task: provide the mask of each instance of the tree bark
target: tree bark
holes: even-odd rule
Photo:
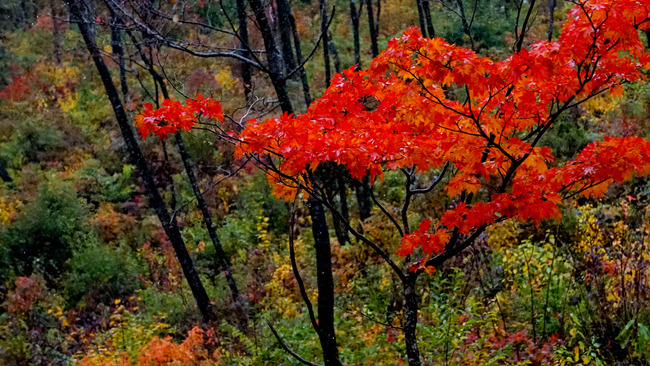
[[[111,38],[111,46],[113,55],[117,57],[119,66],[120,82],[121,90],[123,99],[125,103],[128,103],[128,86],[126,78],[126,72],[124,56],[124,51],[122,45],[120,25],[122,24],[118,16],[111,12],[110,20]]]
[[[239,323],[242,329],[245,329],[247,325],[247,315],[242,302],[237,285],[232,274],[230,261],[225,252],[217,234],[216,229],[212,221],[211,214],[200,189],[196,178],[194,168],[190,161],[190,157],[187,151],[180,131],[175,134],[176,143],[189,180],[199,208],[202,214],[203,221],[215,249],[217,262],[215,269],[221,268],[226,279],[235,308],[238,311]]]
[[[55,3],[55,0],[50,0],[50,7],[52,23],[53,31],[53,52],[55,64],[61,66],[61,33],[59,28]]]
[[[315,243],[317,267],[318,307],[318,320],[319,338],[323,353],[324,364],[327,366],[340,366],[334,323],[334,286],[332,270],[332,264],[331,249],[327,224],[323,204],[311,196],[308,200],[309,211],[312,218],[312,229]]]
[[[296,55],[297,62],[299,69],[299,73],[302,85],[303,95],[306,107],[309,107],[312,101],[308,82],[305,70],[303,63],[304,62],[302,54],[300,38],[297,29],[294,16],[292,12],[291,8],[289,8],[289,19],[290,21]]]
[[[119,96],[118,91],[113,82],[108,68],[103,60],[95,39],[94,32],[90,23],[93,19],[92,14],[87,12],[89,5],[87,1],[66,0],[66,4],[70,10],[73,20],[77,23],[87,49],[97,69],[104,86],[108,98],[111,104],[128,151],[130,159],[137,169],[144,183],[149,199],[149,204],[157,215],[171,243],[196,302],[204,322],[215,320],[215,316],[211,302],[190,257],[175,219],[171,217],[154,182],[153,176],[137,141]]]
[[[319,0],[319,4],[321,21],[320,30],[321,30],[324,62],[325,80],[326,87],[329,87],[330,83],[331,76],[331,72],[329,52],[329,36],[327,28],[328,28],[328,19],[326,5],[325,0]]]
[[[312,221],[312,227],[316,250],[317,264],[317,280],[319,291],[318,311],[319,319],[319,337],[326,366],[339,366],[338,351],[334,329],[333,307],[334,303],[333,294],[334,290],[331,257],[331,251],[326,219],[323,205],[312,197],[308,202]],[[284,113],[293,114],[293,108],[287,92],[286,83],[282,74],[282,61],[261,0],[249,0],[264,40],[268,63],[269,76],[274,87]]]
[[[418,320],[418,303],[415,289],[416,289],[417,274],[409,274],[403,284],[405,300],[405,310],[404,333],[409,366],[420,366],[421,362],[419,352],[416,331]]]
[[[290,6],[287,0],[276,0],[279,19],[279,24],[280,42],[281,42],[283,58],[285,66],[285,70],[287,73],[292,71],[297,67],[293,52],[292,43],[292,33],[290,16],[291,12]]]
[[[194,169],[191,163],[190,158],[179,130],[175,137],[180,156],[201,213],[204,224],[215,249],[217,263],[214,270],[221,268],[228,284],[235,307],[238,313],[240,326],[243,330],[247,325],[248,317],[240,296],[239,291],[231,271],[231,264],[220,242],[207,205],[198,185]],[[160,86],[161,92],[165,99],[171,99],[163,77],[154,69],[153,60],[145,54],[139,46],[136,46],[142,60],[147,67],[149,72],[156,84]]]
[[[416,0],[416,4],[418,12],[419,27],[423,37],[427,38],[428,37],[425,19],[423,4],[423,0]]]
[[[275,90],[282,111],[289,114],[293,114],[293,108],[287,88],[283,73],[283,63],[281,54],[276,44],[273,31],[266,14],[264,5],[261,0],[249,0],[250,4],[258,24],[264,42],[268,64],[268,73]]]
[[[378,44],[378,35],[377,28],[375,24],[374,14],[372,0],[366,0],[366,6],[368,18],[369,27],[371,42],[371,50],[373,58],[377,57],[379,53]]]
[[[329,34],[328,37],[329,42],[328,44],[329,52],[331,53],[333,62],[334,62],[334,69],[336,73],[340,73],[342,72],[340,60],[338,50],[335,43],[333,41],[331,34]]]
[[[349,222],[349,211],[347,197],[347,187],[343,178],[339,177],[337,181],[341,213],[345,221]],[[340,234],[336,234],[338,235],[340,244],[344,244],[350,241],[347,228],[345,224],[339,220],[339,228]],[[333,214],[333,218],[334,217],[338,218],[338,216]]]
[[[237,0],[236,3],[239,24],[238,31],[238,35],[240,42],[241,53],[243,57],[249,58],[249,54],[248,50],[249,44],[248,29],[247,22],[246,5],[245,0]],[[244,88],[244,93],[247,100],[250,100],[252,89],[252,85],[251,66],[246,62],[241,62],[240,67],[241,75]]]
[[[360,219],[363,221],[371,216],[372,204],[370,197],[370,186],[369,179],[366,175],[359,183],[355,188]]]
[[[350,0],[349,2],[351,23],[352,23],[353,36],[354,54],[355,65],[357,70],[361,69],[362,65],[361,63],[360,44],[359,26],[360,20],[360,12],[362,4],[360,3],[358,9],[355,4],[355,0]]]
[[[548,37],[548,41],[551,42],[552,40],[553,35],[554,19],[554,15],[556,4],[556,0],[550,0],[549,5],[549,22]]]
[[[464,31],[465,34],[469,37],[471,49],[475,51],[475,47],[471,29],[471,26],[467,19],[466,13],[464,7],[463,0],[456,0],[457,7],[458,7]]]
[[[434,38],[435,36],[435,30],[433,26],[430,7],[430,1],[428,0],[421,0],[422,2],[422,9],[424,14],[425,22],[427,30],[427,37],[430,38]]]

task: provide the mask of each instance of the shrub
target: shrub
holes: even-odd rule
[[[70,183],[57,180],[53,180],[40,186],[35,201],[27,204],[16,219],[0,236],[0,252],[5,251],[11,266],[18,276],[28,276],[36,270],[41,271],[49,282],[60,275],[63,265],[71,256],[74,248],[78,248],[87,243],[97,242],[97,238],[86,220],[89,214],[85,204],[77,197],[74,189]]]
[[[72,303],[77,303],[85,297],[95,299],[101,302],[107,302],[115,298],[123,297],[132,293],[142,285],[138,277],[140,267],[130,250],[123,247],[113,249],[103,245],[94,245],[74,252],[68,263],[69,267],[69,273],[65,283],[65,294]]]
[[[62,148],[63,142],[63,137],[62,132],[52,126],[45,126],[42,122],[37,119],[29,119],[19,125],[12,135],[10,140],[6,143],[0,146],[0,156],[7,164],[9,168],[17,169],[27,163],[36,163],[51,158],[53,153]]]

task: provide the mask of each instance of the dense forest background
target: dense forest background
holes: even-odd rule
[[[352,233],[360,233],[378,243],[401,265],[408,260],[395,255],[402,239],[387,218],[387,212],[399,216],[407,199],[407,228],[456,204],[441,191],[413,196],[401,170],[386,172],[383,181],[354,180],[340,167],[330,168],[341,174],[324,179],[330,206],[304,200],[287,201],[277,198],[258,163],[237,156],[228,132],[240,133],[249,120],[302,112],[327,89],[332,75],[347,69],[364,68],[396,37],[410,27],[419,27],[424,37],[439,37],[498,61],[537,41],[557,39],[572,3],[553,0],[279,0],[162,0],[107,0],[101,1],[3,0],[0,5],[0,365],[215,365],[398,365],[402,364],[469,365],[646,365],[650,362],[649,181],[641,176],[609,188],[601,198],[575,196],[562,206],[562,219],[537,223],[504,220],[487,228],[465,250],[418,278],[414,293],[405,292],[400,279],[381,256]],[[650,88],[642,82],[626,83],[624,96],[599,95],[564,112],[540,143],[553,149],[558,167],[574,157],[583,147],[606,136],[650,136]],[[146,102],[160,108],[164,99],[183,100],[200,94],[220,101],[225,117],[222,124],[206,123],[168,139],[140,138],[132,125]],[[419,320],[416,331],[420,359],[415,360],[405,345],[406,302],[415,301]],[[423,183],[443,176],[447,167],[423,174]]]

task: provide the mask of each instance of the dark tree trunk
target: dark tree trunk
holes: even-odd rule
[[[369,179],[368,177],[364,177],[360,185],[355,188],[358,204],[360,218],[362,221],[370,217],[371,209],[372,205],[370,199],[370,193]],[[375,25],[373,5],[372,4],[372,0],[366,0],[366,8],[368,15],[369,28],[371,39],[371,49],[373,58],[377,57],[379,53],[378,46],[378,26]],[[378,14],[380,9],[378,4]]]
[[[556,4],[556,0],[550,0],[549,5],[549,22],[548,37],[548,41],[551,42],[552,40],[553,35],[554,19],[554,15]]]
[[[370,195],[370,186],[369,179],[366,175],[359,183],[355,188],[355,191],[357,199],[357,203],[359,210],[359,215],[361,220],[363,221],[371,216],[371,212],[372,206]]]
[[[371,50],[373,58],[377,57],[379,53],[378,44],[378,36],[377,31],[378,29],[375,23],[373,5],[371,0],[366,0],[366,6],[368,17],[369,29],[371,41]]]
[[[19,6],[20,8],[20,15],[16,17],[16,18],[14,23],[16,27],[17,28],[22,27],[21,26],[26,28],[28,26],[27,17],[26,0],[20,0]]]
[[[430,1],[428,0],[421,0],[422,2],[422,10],[424,14],[425,22],[427,30],[427,37],[430,38],[434,38],[435,36],[435,30],[433,26],[430,7]]]
[[[283,61],[275,40],[273,31],[266,14],[264,5],[261,0],[250,0],[249,2],[257,21],[264,42],[268,64],[269,77],[274,87],[282,111],[289,114],[293,114],[293,109],[283,73]]]
[[[334,330],[333,305],[334,305],[333,292],[334,288],[331,259],[331,251],[326,219],[323,204],[311,198],[309,203],[312,222],[312,227],[316,250],[317,264],[317,280],[319,291],[318,311],[319,317],[319,337],[326,366],[339,366],[338,351],[336,344],[336,336]],[[277,94],[283,112],[291,114],[293,109],[282,73],[282,60],[279,52],[261,0],[249,0],[264,40],[268,63],[269,76]],[[300,47],[297,41],[295,46]]]
[[[326,87],[329,87],[330,83],[331,76],[331,72],[329,52],[329,45],[328,24],[328,18],[326,5],[325,0],[319,0],[319,4],[321,20],[321,24],[320,28],[322,36],[322,39],[324,63],[325,79]]]
[[[347,198],[347,188],[344,180],[341,176],[334,183],[333,181],[333,186],[336,187],[336,193],[338,194],[339,200],[340,213],[344,220],[349,222],[349,214]],[[350,241],[347,228],[344,222],[340,219],[338,215],[332,213],[333,221],[335,228],[336,233],[339,244],[344,245]]]
[[[119,66],[120,78],[120,82],[123,99],[128,104],[127,96],[128,98],[128,86],[126,78],[126,72],[124,56],[124,51],[122,46],[121,33],[120,27],[121,23],[118,16],[111,12],[110,22],[111,24],[110,28],[111,30],[111,46],[113,55],[117,57]]]
[[[180,132],[178,132],[175,137],[180,156],[197,202],[199,208],[202,214],[204,224],[215,249],[217,263],[214,270],[222,270],[228,284],[235,307],[238,312],[240,326],[244,329],[247,325],[247,321],[248,317],[240,297],[239,291],[231,271],[231,264],[220,242],[215,228],[206,202],[199,188],[194,169],[190,161],[190,157],[187,151]],[[154,69],[153,60],[145,54],[134,39],[137,48],[141,58],[147,68],[155,83],[160,86],[161,92],[164,98],[171,99],[163,77]]]
[[[471,49],[474,50],[475,48],[474,42],[473,38],[470,24],[467,19],[466,13],[464,7],[463,0],[456,0],[456,2],[459,12],[464,31],[465,34],[469,37]]]
[[[340,73],[342,72],[340,60],[338,50],[334,42],[333,41],[331,34],[330,33],[328,37],[329,42],[328,44],[329,52],[331,53],[333,62],[334,62],[334,68],[335,72]]]
[[[61,33],[59,28],[58,19],[55,3],[55,0],[50,0],[50,8],[52,21],[53,31],[53,54],[56,66],[61,64]]]
[[[240,43],[241,53],[243,57],[249,58],[249,54],[248,49],[249,45],[248,28],[247,24],[246,5],[245,0],[237,0],[236,2],[239,25],[238,30],[238,35]],[[244,88],[244,92],[247,100],[251,99],[252,85],[251,66],[246,62],[241,62],[240,67],[241,75]]]
[[[283,58],[285,66],[285,70],[287,73],[293,71],[297,65],[294,57],[292,45],[292,35],[290,15],[291,11],[288,0],[276,0],[279,19],[279,24],[280,42],[281,42]]]
[[[413,274],[409,274],[403,284],[405,300],[404,299],[405,309],[404,334],[407,351],[407,355],[409,366],[417,366],[421,365],[417,339],[416,335],[416,331],[418,320],[418,304],[416,292],[416,287],[417,275]]]
[[[247,315],[242,303],[237,285],[232,274],[230,262],[217,235],[216,229],[212,221],[210,212],[200,189],[195,175],[194,168],[191,163],[189,155],[185,147],[180,130],[175,136],[180,156],[184,166],[199,208],[202,214],[204,224],[215,249],[217,262],[215,269],[221,269],[227,281],[233,302],[238,314],[240,326],[245,329],[247,325]]]
[[[416,4],[418,12],[419,27],[423,37],[427,38],[428,37],[425,19],[423,4],[423,0],[416,0]]]
[[[303,63],[304,62],[302,54],[300,38],[298,33],[293,14],[291,8],[289,8],[289,19],[290,21],[296,55],[298,65],[299,69],[299,73],[302,85],[303,94],[306,107],[308,107],[312,102],[307,78]]]
[[[330,242],[324,207],[321,202],[312,197],[308,201],[309,211],[312,218],[312,229],[315,242],[317,269],[318,303],[318,321],[319,337],[323,353],[324,364],[327,366],[338,366],[342,364],[339,360],[334,324],[334,285],[332,271],[332,262]]]
[[[354,0],[349,0],[350,11],[350,15],[352,26],[353,34],[354,56],[355,64],[357,70],[361,69],[362,65],[361,63],[360,44],[359,26],[360,20],[360,12],[362,4],[360,3],[358,9]]]
[[[93,30],[90,24],[93,18],[92,12],[88,13],[88,3],[84,1],[66,0],[66,4],[69,8],[73,19],[78,25],[88,51],[94,62],[104,86],[108,98],[111,104],[127,148],[131,162],[135,165],[144,183],[149,199],[150,206],[156,213],[172,245],[204,321],[207,322],[215,319],[215,315],[209,298],[189,255],[175,219],[171,217],[154,182],[153,176],[137,141],[119,96],[118,91],[113,82],[108,68],[103,60],[95,39]]]

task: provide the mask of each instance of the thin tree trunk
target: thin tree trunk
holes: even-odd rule
[[[287,73],[292,71],[297,67],[293,52],[292,43],[292,34],[290,16],[291,11],[288,0],[276,0],[279,19],[279,24],[280,42],[281,42],[283,58],[285,66],[285,70]]]
[[[379,53],[378,44],[378,38],[377,29],[375,23],[372,0],[366,0],[366,5],[368,17],[369,28],[371,40],[371,50],[373,58],[377,57]]]
[[[317,280],[319,291],[318,311],[319,319],[319,337],[326,366],[339,366],[338,351],[334,329],[333,304],[333,293],[334,287],[331,260],[331,251],[326,219],[323,204],[311,197],[309,203],[312,228],[316,250],[317,264]],[[282,74],[282,67],[281,58],[261,0],[249,0],[264,40],[268,63],[269,76],[274,87],[284,113],[293,114],[293,108],[287,92],[285,81]],[[298,48],[299,43],[295,43]]]
[[[266,14],[264,5],[261,0],[250,0],[249,2],[257,21],[264,42],[268,63],[269,77],[274,88],[282,111],[289,114],[293,114],[293,108],[287,88],[283,73],[283,63],[281,54],[276,44],[273,31]]]
[[[26,28],[28,24],[27,17],[26,0],[20,0],[19,6],[20,8],[20,16],[16,17],[14,20],[14,24],[16,28],[20,28],[21,26]]]
[[[474,50],[475,48],[474,42],[471,30],[471,26],[468,21],[464,7],[463,0],[456,0],[460,15],[464,31],[464,33],[468,36],[470,41],[471,49]]]
[[[249,58],[249,54],[248,50],[249,45],[248,28],[247,24],[246,5],[245,0],[237,0],[236,2],[239,25],[238,30],[238,34],[240,41],[240,48],[242,49],[241,53],[243,57]],[[247,101],[250,99],[252,90],[252,85],[251,66],[246,62],[241,62],[240,67],[241,75],[244,88],[244,93]]]
[[[361,184],[355,188],[358,204],[360,218],[362,221],[370,217],[371,209],[372,205],[370,199],[370,193],[369,179],[367,176],[362,179]],[[366,8],[368,15],[368,20],[371,39],[371,50],[373,59],[379,55],[377,35],[378,28],[375,24],[372,0],[366,0]]]
[[[336,187],[336,193],[339,197],[339,203],[341,215],[345,221],[349,221],[349,212],[347,198],[347,188],[344,180],[342,177],[338,177],[334,183],[333,181],[333,186]],[[347,228],[345,224],[340,220],[338,215],[332,213],[333,223],[335,227],[337,237],[339,244],[344,245],[350,241]]]
[[[433,26],[430,7],[430,1],[428,0],[422,0],[422,8],[424,15],[427,31],[427,37],[430,38],[434,38],[435,36],[435,30]]]
[[[215,249],[217,264],[214,270],[222,269],[230,290],[234,305],[238,312],[240,326],[245,329],[248,317],[240,297],[239,291],[231,271],[231,264],[227,256],[219,239],[208,208],[202,193],[199,188],[194,169],[190,161],[190,157],[188,153],[181,135],[180,130],[175,136],[176,141],[180,156],[197,202],[199,208],[202,214],[204,224]],[[144,53],[139,46],[136,46],[140,55],[155,83],[160,86],[161,92],[165,99],[171,99],[163,77],[154,69],[153,60]]]
[[[551,42],[552,40],[553,35],[554,19],[554,15],[556,4],[556,0],[550,0],[549,5],[549,22],[548,37],[548,41]]]
[[[111,12],[110,20],[111,26],[110,25],[111,33],[111,46],[113,55],[117,57],[119,66],[120,81],[122,96],[125,104],[128,104],[128,86],[126,78],[126,72],[124,56],[124,51],[122,46],[121,33],[120,27],[121,23],[119,19],[115,14]]]
[[[300,38],[297,29],[294,16],[292,12],[291,8],[289,8],[289,19],[290,21],[296,55],[297,62],[299,69],[299,73],[302,85],[303,95],[306,107],[310,107],[308,106],[312,103],[309,86],[305,70],[303,63],[304,62],[302,54]]]
[[[372,204],[370,197],[370,186],[369,179],[366,175],[359,183],[355,188],[360,219],[363,221],[371,216]]]
[[[420,366],[421,362],[419,352],[416,331],[418,320],[418,303],[415,289],[416,287],[417,275],[410,274],[404,282],[405,310],[404,333],[409,366]]]
[[[360,12],[362,4],[360,3],[358,10],[355,4],[355,0],[349,0],[350,11],[350,15],[352,26],[353,34],[354,56],[355,64],[357,70],[361,69],[362,65],[361,63],[360,44],[359,26],[360,20]]]
[[[212,221],[210,212],[200,189],[195,175],[194,168],[191,163],[189,155],[187,151],[180,130],[175,136],[178,149],[194,194],[197,200],[198,206],[202,214],[203,221],[215,249],[217,262],[215,269],[221,268],[228,284],[233,302],[238,313],[239,321],[240,326],[245,329],[247,325],[247,315],[240,297],[238,288],[231,271],[231,264],[218,237],[215,226]]]
[[[327,366],[337,366],[341,365],[339,359],[334,324],[334,285],[332,271],[332,264],[331,249],[324,208],[321,202],[312,197],[308,199],[309,212],[312,218],[312,229],[315,242],[317,269],[318,303],[318,318],[319,338],[323,353],[324,364]]]
[[[175,219],[171,217],[154,182],[153,176],[137,141],[119,96],[118,91],[113,82],[108,68],[103,60],[95,39],[93,30],[90,24],[93,15],[86,13],[89,4],[85,1],[66,0],[66,4],[69,8],[73,19],[78,25],[88,51],[94,62],[104,86],[108,98],[111,104],[129,153],[130,160],[136,166],[145,186],[149,199],[150,206],[156,213],[172,245],[204,321],[208,322],[216,319],[212,305],[199,276],[193,264]]]
[[[58,18],[55,5],[55,0],[50,0],[50,7],[51,15],[53,30],[53,53],[56,66],[57,65],[61,65],[61,34],[58,23]]]
[[[329,52],[329,37],[327,28],[328,26],[328,19],[326,5],[325,0],[319,0],[319,4],[321,20],[321,24],[320,28],[322,36],[323,54],[324,60],[325,82],[327,88],[330,84],[331,74],[331,70]]]
[[[423,4],[423,0],[416,0],[416,4],[418,12],[419,27],[423,37],[427,38],[428,37],[426,24],[425,19]]]
[[[340,60],[338,50],[334,42],[333,41],[331,34],[329,34],[329,41],[328,46],[330,54],[331,52],[333,63],[334,61],[334,69],[336,73],[340,73],[342,72]]]

